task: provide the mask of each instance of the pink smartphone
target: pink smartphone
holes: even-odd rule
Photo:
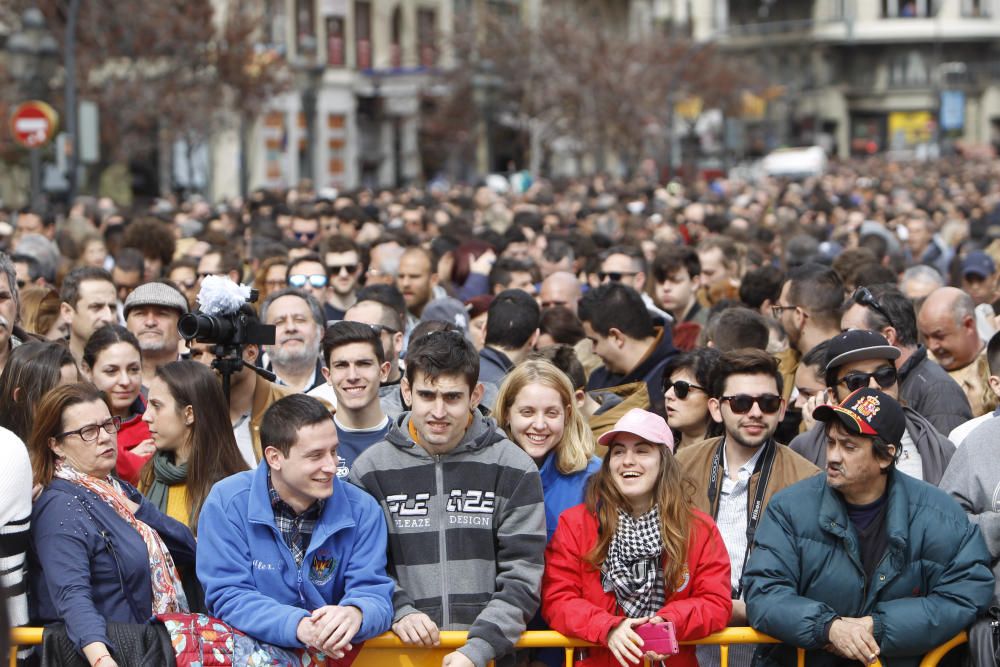
[[[650,651],[664,655],[673,655],[679,653],[679,646],[676,637],[673,623],[669,621],[655,624],[647,623],[635,627],[635,631],[643,640],[642,651]]]

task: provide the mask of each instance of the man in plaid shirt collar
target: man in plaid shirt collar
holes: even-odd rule
[[[262,466],[221,480],[212,489],[199,517],[201,541],[197,565],[209,612],[255,639],[282,647],[316,649],[335,659],[350,659],[362,641],[388,630],[391,622],[393,582],[385,573],[387,531],[384,517],[376,501],[365,492],[337,478],[338,433],[328,408],[311,396],[296,394],[277,400],[263,415],[260,434],[264,445]]]

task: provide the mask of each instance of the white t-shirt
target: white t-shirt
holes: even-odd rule
[[[250,469],[255,469],[258,464],[254,450],[252,435],[250,427],[250,413],[244,415],[234,424],[233,429],[238,448],[244,459]]]

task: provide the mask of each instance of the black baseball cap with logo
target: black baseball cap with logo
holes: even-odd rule
[[[878,390],[865,387],[853,392],[838,405],[820,405],[813,411],[814,419],[828,423],[837,419],[850,433],[870,437],[877,436],[888,443],[899,447],[905,432],[906,421],[904,412],[900,404],[890,396]]]

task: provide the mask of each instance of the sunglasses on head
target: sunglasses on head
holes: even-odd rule
[[[873,309],[885,318],[889,326],[895,327],[892,320],[871,292],[867,287],[861,286],[856,289],[852,296],[852,300],[858,304]]]
[[[291,287],[300,288],[305,287],[307,283],[315,288],[326,287],[328,279],[327,276],[322,274],[313,274],[309,275],[303,274],[295,274],[288,277],[288,283]]]
[[[601,282],[608,280],[612,282],[621,282],[622,279],[626,277],[633,277],[637,275],[637,272],[608,272],[600,271],[598,275]]]
[[[344,265],[332,265],[327,267],[329,275],[332,276],[340,275],[341,272],[345,270],[349,274],[353,274],[357,271],[358,265],[356,264],[346,264]]]
[[[664,394],[672,388],[676,397],[681,400],[686,399],[691,389],[696,389],[704,392],[708,391],[704,388],[682,380],[672,381],[666,380],[663,385]]]
[[[756,402],[763,414],[773,414],[778,412],[782,404],[782,397],[772,394],[765,394],[758,396],[753,396],[745,394],[737,394],[739,395],[723,396],[718,400],[728,402],[732,411],[736,414],[747,414]]]
[[[884,366],[870,373],[860,372],[852,372],[848,373],[838,381],[838,384],[843,384],[852,392],[865,387],[869,386],[871,378],[874,378],[879,386],[884,389],[892,386],[898,382],[898,374],[896,368],[889,366]]]

